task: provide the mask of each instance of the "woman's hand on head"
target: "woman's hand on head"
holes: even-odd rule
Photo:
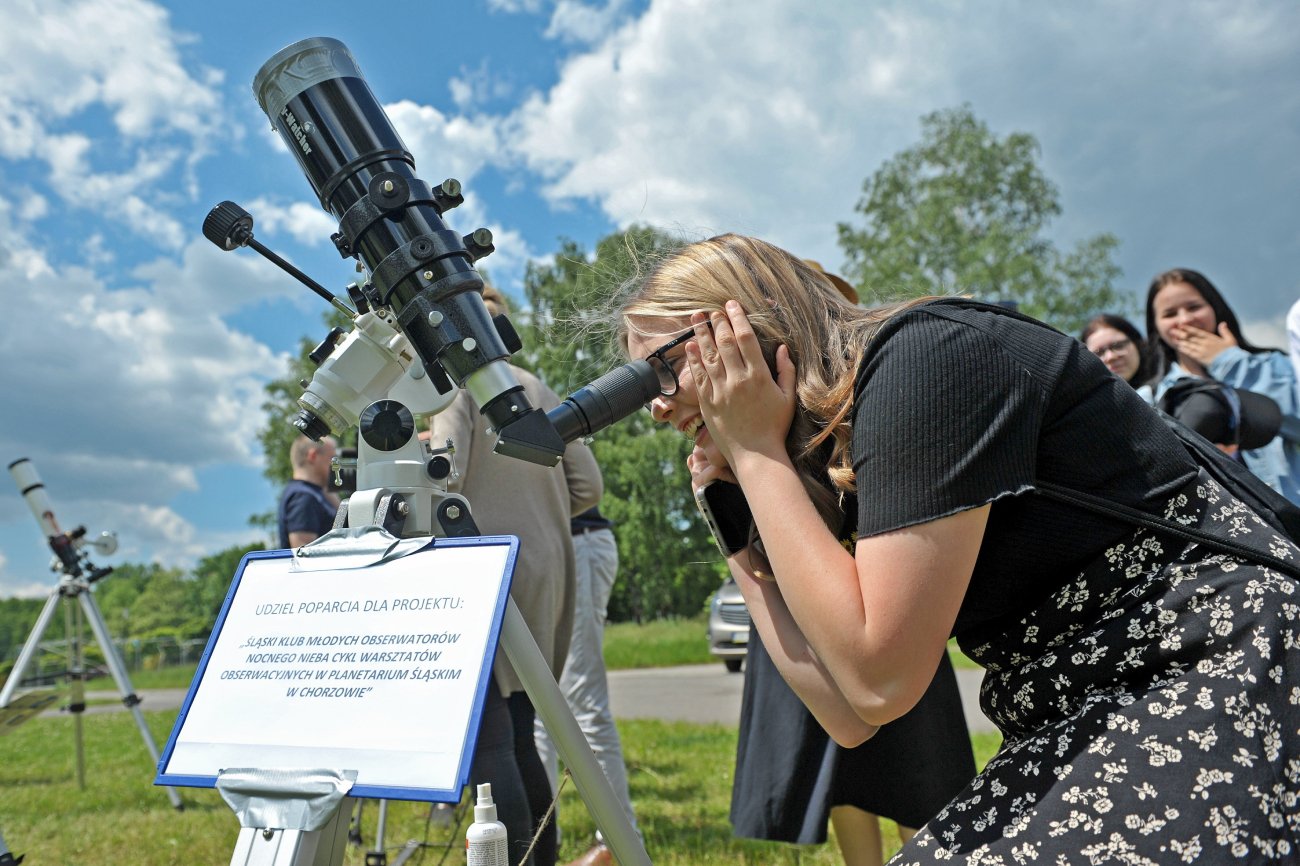
[[[1225,322],[1220,322],[1217,328],[1217,333],[1192,326],[1175,326],[1170,333],[1176,351],[1206,367],[1224,350],[1240,345]]]
[[[709,314],[697,313],[692,316],[697,338],[686,346],[687,372],[693,377],[701,411],[712,440],[728,467],[735,467],[739,452],[772,453],[785,451],[785,440],[793,420],[796,404],[796,379],[794,366],[784,345],[778,347],[776,354],[776,376],[774,380],[763,356],[758,338],[738,302],[728,300],[725,311]]]

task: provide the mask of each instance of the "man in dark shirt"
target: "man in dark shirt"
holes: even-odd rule
[[[279,544],[281,548],[295,549],[314,540],[332,528],[339,503],[338,497],[327,490],[331,469],[331,462],[336,452],[336,443],[331,437],[324,437],[318,443],[300,435],[291,446],[290,457],[294,476],[282,493],[278,510]]]

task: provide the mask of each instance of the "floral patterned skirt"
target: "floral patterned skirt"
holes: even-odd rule
[[[1268,567],[1140,529],[1112,548],[1013,628],[980,637],[966,652],[986,669],[980,704],[1004,735],[1004,746],[983,771],[892,860],[891,864],[954,862],[973,866],[1219,863],[1300,863],[1300,590],[1296,580]],[[1300,551],[1203,473],[1168,502],[1166,517],[1290,561],[1300,561]]]

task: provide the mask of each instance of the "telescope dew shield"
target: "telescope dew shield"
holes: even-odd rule
[[[54,538],[62,534],[53,513],[53,509],[43,484],[34,466],[28,458],[21,458],[9,464],[9,471],[35,519],[48,540]]]
[[[451,179],[433,188],[415,175],[415,162],[364,79],[354,57],[340,40],[315,36],[277,51],[254,76],[253,89],[259,104],[296,158],[324,209],[340,221],[335,241],[343,255],[358,257],[367,268],[377,297],[397,312],[398,324],[428,368],[444,370],[459,387],[475,378],[471,392],[482,413],[499,432],[529,415],[540,415],[541,424],[528,424],[528,440],[515,455],[544,465],[557,463],[565,444],[526,397],[507,365],[508,352],[481,299],[483,281],[472,263],[492,248],[484,229],[471,236],[470,245],[444,224],[440,214],[462,202],[459,184]]]

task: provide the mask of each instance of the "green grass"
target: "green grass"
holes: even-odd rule
[[[0,740],[0,828],[13,851],[27,854],[29,864],[184,864],[229,862],[239,827],[234,815],[213,790],[181,788],[185,811],[174,811],[162,790],[150,785],[153,769],[137,729],[128,713],[85,716],[86,789],[76,787],[73,721],[66,717],[34,719]],[[734,840],[727,820],[736,732],[730,727],[636,720],[620,722],[634,802],[652,860],[659,866],[709,866],[713,864],[832,864],[840,862],[833,844],[805,847]],[[463,863],[463,827],[427,827],[428,804],[393,802],[389,808],[386,841],[392,849],[411,839],[427,840],[432,846],[411,864]],[[561,795],[562,863],[580,854],[592,838],[593,824],[570,782]],[[174,712],[144,713],[160,748],[170,732]],[[997,735],[977,735],[973,738],[980,767],[997,750]],[[376,808],[366,808],[362,839],[367,847],[374,844]],[[364,864],[365,848],[349,847],[345,864]],[[886,837],[897,845],[895,829],[887,825]]]
[[[86,789],[77,789],[72,718],[35,718],[0,740],[0,830],[13,851],[28,854],[28,863],[89,864],[118,861],[145,864],[228,863],[239,828],[233,813],[212,789],[181,789],[185,811],[173,811],[163,791],[150,786],[154,768],[129,714],[85,715]],[[733,839],[728,819],[736,730],[726,726],[632,720],[620,722],[633,797],[652,860],[659,866],[691,866],[715,864],[839,864],[835,844],[805,847]],[[610,670],[711,662],[704,635],[706,620],[702,617],[608,626],[604,653]],[[432,846],[411,863],[463,863],[463,828],[426,826],[430,811],[427,804],[392,802],[388,815],[386,847],[394,849],[409,839],[426,840]],[[562,793],[560,810],[563,839],[561,863],[578,856],[591,841],[595,826],[570,782]],[[132,684],[139,690],[188,687],[195,671],[192,665],[131,673]],[[160,749],[169,735],[175,711],[144,713]],[[983,766],[1001,742],[996,734],[973,735],[978,766]],[[363,832],[366,847],[373,846],[377,808],[366,808]],[[110,677],[87,682],[87,690],[108,691],[117,689]],[[350,847],[345,864],[364,864],[366,848]],[[953,646],[951,655],[957,667],[976,667]],[[892,850],[898,845],[895,827],[886,823],[885,837]]]
[[[607,669],[611,670],[658,667],[708,663],[712,661],[706,637],[707,622],[705,614],[694,617],[657,620],[641,624],[631,623],[613,623],[608,625],[605,632],[604,653]]]

